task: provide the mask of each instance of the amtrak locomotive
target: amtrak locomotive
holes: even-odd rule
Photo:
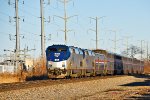
[[[47,68],[48,76],[51,78],[55,78],[74,77],[95,76],[96,75],[106,75],[111,74],[109,75],[120,74],[141,74],[143,71],[144,65],[143,61],[141,61],[136,59],[124,57],[123,56],[108,52],[109,51],[103,50],[93,50],[83,49],[76,47],[72,46],[60,45],[51,45],[53,46],[49,46],[46,50]]]

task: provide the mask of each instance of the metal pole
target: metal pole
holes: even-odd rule
[[[142,44],[143,40],[141,40],[141,55],[140,66],[142,66],[142,55],[143,47],[142,49],[143,42]]]
[[[20,48],[20,44],[18,43],[20,43],[19,38],[19,23],[18,10],[18,0],[15,0],[15,6],[16,18],[15,16],[16,20],[16,52],[19,52]]]
[[[127,40],[127,58],[129,54],[128,53],[128,37]]]
[[[143,43],[142,45],[143,40],[141,40],[141,61],[142,59],[142,51],[143,49],[142,47]]]
[[[40,5],[41,19],[41,57],[44,58],[45,56],[45,39],[44,26],[44,18],[43,5],[43,0],[40,0]]]
[[[64,29],[65,35],[65,43],[67,46],[67,19],[66,6],[66,0],[64,0],[64,15],[65,27],[65,31]]]
[[[98,49],[98,18],[96,16],[96,49]]]
[[[97,18],[90,17],[92,19],[96,21],[96,30],[94,30],[90,29],[95,32],[96,32],[96,49],[98,49],[98,20],[106,16],[101,16],[103,17],[98,17],[100,18],[96,17]]]
[[[115,47],[114,46],[114,51],[116,54],[116,42],[117,44],[116,35],[116,31],[114,31],[115,33],[115,39],[114,43]]]
[[[16,49],[15,56],[16,64],[16,68],[14,69],[17,69],[18,65],[18,64],[19,60],[18,62],[19,58],[18,60],[19,56],[20,46],[20,41],[19,36],[20,38],[19,33],[19,22],[18,9],[18,0],[15,0],[15,11],[16,17],[15,15],[16,23]]]
[[[148,47],[149,44],[147,40],[147,64],[149,61],[149,56],[148,58],[149,53],[148,49],[149,51],[149,45]]]

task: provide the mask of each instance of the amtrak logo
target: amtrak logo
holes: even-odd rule
[[[60,55],[60,53],[55,53],[54,55],[55,57],[59,57]]]

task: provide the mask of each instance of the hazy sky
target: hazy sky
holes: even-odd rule
[[[72,31],[67,33],[68,41],[68,45],[72,45],[77,46],[83,48],[87,48],[91,49],[95,48],[95,32],[89,29],[95,29],[95,21],[90,19],[89,17],[99,17],[106,16],[98,21],[98,30],[99,48],[106,49],[110,51],[114,51],[114,42],[112,41],[115,37],[115,33],[109,30],[115,30],[117,38],[117,54],[121,51],[126,48],[126,37],[130,37],[129,40],[129,45],[132,44],[140,46],[140,40],[149,41],[150,27],[150,0],[73,0],[66,4],[66,11],[68,17],[78,15],[67,20],[67,28]],[[20,32],[21,35],[20,38],[21,49],[28,45],[29,49],[37,48],[35,52],[29,52],[35,55],[40,55],[40,32],[41,34],[40,25],[40,0],[25,0],[23,5],[23,0],[19,0]],[[45,4],[44,5],[45,25],[46,43],[46,47],[53,44],[64,44],[64,33],[60,30],[64,30],[64,22],[65,21],[55,16],[64,16],[64,7],[63,3],[59,2],[59,0],[50,0],[50,5],[48,5],[48,0],[44,0]],[[14,50],[15,46],[15,18],[14,20],[15,13],[14,4],[15,0],[10,0],[11,5],[7,5],[9,0],[0,0],[0,54],[2,55],[4,49]],[[11,33],[11,40],[10,42],[9,35]],[[50,15],[50,23],[48,23],[49,19]],[[51,33],[51,41],[50,39],[50,35]],[[24,18],[24,23],[23,21]]]

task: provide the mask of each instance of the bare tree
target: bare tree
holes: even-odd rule
[[[135,55],[140,54],[144,54],[144,50],[141,50],[141,48],[133,45],[130,46],[130,47],[122,52],[122,54],[132,58],[136,57],[135,56]]]

